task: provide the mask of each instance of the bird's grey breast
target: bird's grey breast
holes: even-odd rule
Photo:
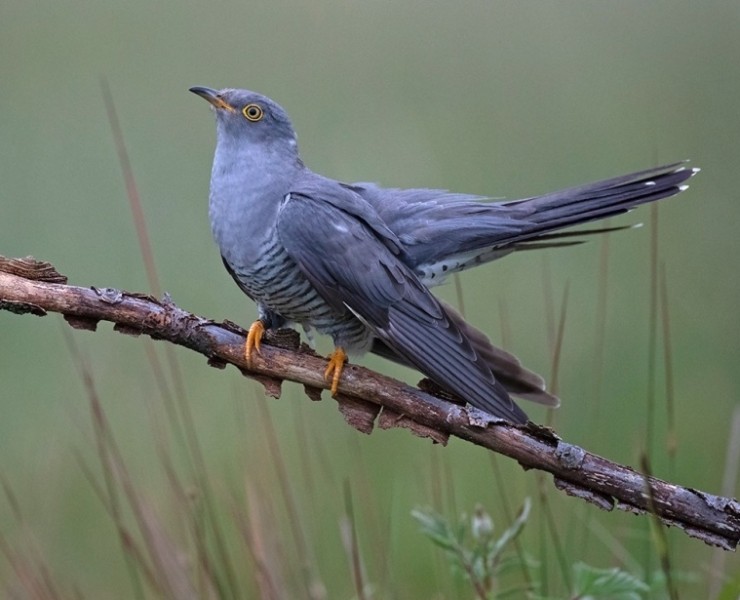
[[[245,273],[253,270],[268,247],[277,241],[276,225],[279,208],[290,188],[292,173],[284,171],[276,172],[273,161],[261,149],[229,148],[227,144],[219,143],[214,159],[210,189],[209,212],[212,234],[224,257],[235,271]]]
[[[251,153],[239,152],[243,146],[222,157],[218,151],[213,165],[209,210],[213,235],[230,270],[242,289],[254,300],[289,321],[304,323],[329,318],[330,309],[317,294],[281,242],[277,227],[278,215],[300,171],[299,166],[269,157],[267,148],[253,148]]]

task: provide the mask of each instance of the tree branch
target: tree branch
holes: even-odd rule
[[[346,365],[337,399],[340,410],[350,425],[368,434],[376,424],[381,428],[404,427],[444,445],[451,435],[513,458],[525,469],[534,468],[552,473],[557,488],[606,510],[617,508],[639,514],[653,511],[665,524],[680,528],[694,538],[733,551],[740,540],[740,503],[735,499],[717,496],[669,483],[600,457],[561,440],[553,431],[530,423],[523,427],[501,422],[471,407],[462,407],[356,365]],[[31,259],[6,259],[0,256],[0,308],[19,314],[44,315],[48,312],[59,312],[73,327],[94,330],[100,320],[113,322],[115,331],[137,335],[144,334],[189,348],[206,356],[210,365],[223,368],[229,362],[248,376],[259,380],[271,395],[278,397],[282,380],[302,383],[310,399],[318,399],[321,390],[328,387],[323,378],[325,360],[299,344],[297,334],[280,333],[265,340],[250,369],[244,359],[244,330],[231,323],[217,323],[186,312],[166,298],[160,301],[148,296],[109,288],[87,288],[72,286],[47,263],[41,263]]]

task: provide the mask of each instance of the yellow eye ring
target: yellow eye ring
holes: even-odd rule
[[[262,119],[264,115],[264,110],[257,104],[252,103],[245,105],[241,112],[247,120],[254,122],[258,121]]]

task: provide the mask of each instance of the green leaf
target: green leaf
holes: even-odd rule
[[[451,552],[458,552],[460,545],[460,541],[451,529],[445,518],[439,515],[430,509],[417,509],[411,511],[412,517],[416,519],[420,526],[423,533],[432,540],[435,544],[444,549]]]
[[[574,582],[573,596],[583,599],[635,600],[640,600],[643,593],[649,591],[647,584],[631,574],[617,568],[607,569],[600,569],[582,563],[578,563],[573,566]]]
[[[509,543],[519,535],[527,521],[530,513],[531,505],[530,499],[526,497],[521,508],[519,513],[514,521],[491,546],[488,555],[489,564],[493,562]]]

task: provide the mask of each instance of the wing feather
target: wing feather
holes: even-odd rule
[[[528,418],[514,403],[456,322],[384,239],[384,232],[377,233],[366,220],[342,209],[341,199],[323,200],[314,188],[309,192],[298,189],[287,197],[280,211],[277,225],[281,243],[321,296],[338,310],[349,309],[365,322],[370,329],[399,355],[445,389],[494,415],[516,422],[525,422]],[[350,207],[356,205],[358,199],[354,198],[343,205]],[[354,194],[350,189],[343,193]]]

